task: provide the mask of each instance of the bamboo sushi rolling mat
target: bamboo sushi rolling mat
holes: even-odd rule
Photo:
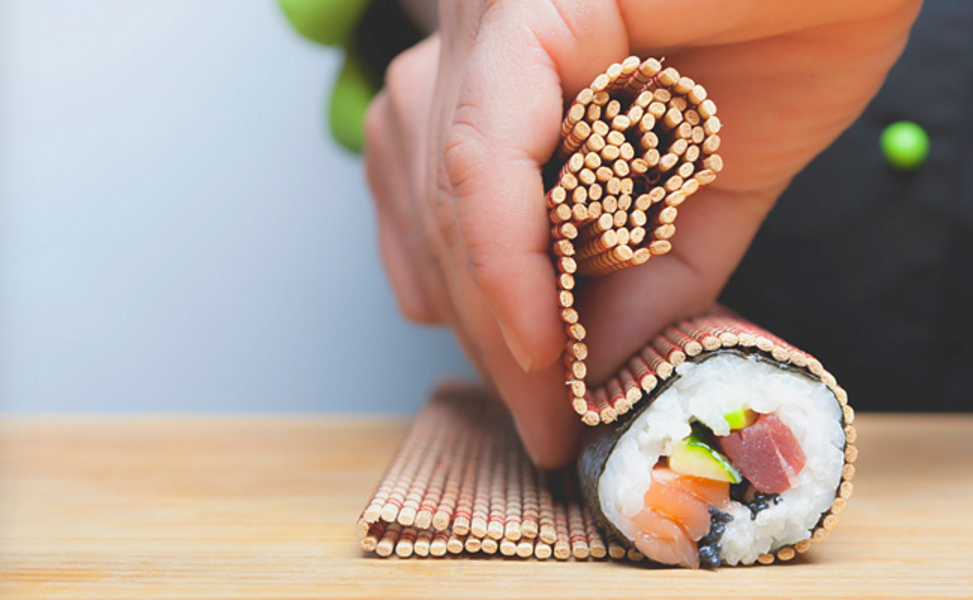
[[[356,528],[363,550],[383,556],[420,557],[479,553],[529,559],[623,559],[638,563],[645,558],[596,523],[596,515],[585,505],[574,468],[548,474],[534,468],[523,449],[506,410],[473,386],[443,385],[421,411],[360,516]],[[853,410],[847,403],[847,395],[819,361],[719,305],[707,313],[675,323],[632,358],[631,374],[603,387],[613,393],[602,392],[600,420],[607,423],[651,401],[643,397],[664,388],[677,377],[675,369],[686,360],[704,360],[713,353],[732,352],[764,360],[820,380],[830,388],[844,411],[845,463],[832,506],[819,521],[810,538],[759,557],[760,564],[791,560],[829,537],[852,494],[858,454]]]
[[[339,416],[177,417],[5,417],[0,424],[0,597],[5,598],[447,598],[750,598],[759,597],[898,598],[970,597],[973,593],[973,521],[968,516],[973,487],[973,415],[888,415],[858,414],[859,455],[854,497],[829,541],[788,562],[766,567],[697,571],[640,566],[596,560],[436,559],[379,559],[361,550],[352,525],[402,440],[410,421],[403,418]]]

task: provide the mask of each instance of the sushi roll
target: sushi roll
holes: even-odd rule
[[[691,568],[772,562],[776,558],[787,560],[827,536],[851,491],[854,431],[845,393],[817,361],[722,308],[715,313],[680,323],[675,329],[688,341],[703,341],[708,336],[722,340],[672,366],[668,376],[649,391],[643,390],[637,407],[614,424],[588,428],[579,463],[579,480],[585,499],[601,518],[601,524],[654,562]],[[648,348],[662,346],[656,340]]]

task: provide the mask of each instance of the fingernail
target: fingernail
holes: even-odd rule
[[[523,447],[532,463],[536,466],[541,466],[541,450],[537,445],[533,437],[524,434],[520,421],[516,412],[513,413],[514,421],[518,436],[521,441]]]
[[[529,373],[531,370],[533,359],[515,334],[502,323],[499,326],[504,339],[515,360],[525,373]]]
[[[534,447],[534,442],[521,436],[522,444],[532,464],[536,466],[541,466],[542,464],[540,458],[541,454],[538,449]]]

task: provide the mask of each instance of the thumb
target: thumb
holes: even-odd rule
[[[561,354],[564,338],[555,302],[556,291],[554,270],[547,252],[549,235],[541,168],[554,151],[559,137],[564,92],[575,93],[608,63],[623,57],[628,50],[624,29],[613,2],[594,2],[579,6],[548,2],[495,2],[487,8],[464,74],[453,118],[445,133],[443,158],[459,234],[457,248],[482,296],[497,321],[509,349],[523,369],[528,371],[552,365]]]

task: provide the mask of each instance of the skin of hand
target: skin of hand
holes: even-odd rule
[[[540,169],[556,149],[564,105],[611,63],[633,54],[659,57],[706,87],[724,125],[721,150],[726,166],[720,177],[681,207],[672,252],[642,266],[580,283],[576,303],[589,335],[589,382],[601,382],[665,325],[710,306],[745,252],[764,217],[793,177],[858,117],[901,52],[921,2],[914,0],[811,0],[802,3],[747,0],[595,0],[584,2],[561,0],[456,0],[440,2],[440,31],[398,57],[388,71],[384,89],[372,103],[366,121],[365,173],[376,200],[382,257],[403,313],[416,322],[449,324],[472,360],[510,408],[528,453],[539,466],[556,467],[573,457],[582,425],[570,407],[560,355],[567,340],[557,312],[555,270],[548,254],[549,224]]]

